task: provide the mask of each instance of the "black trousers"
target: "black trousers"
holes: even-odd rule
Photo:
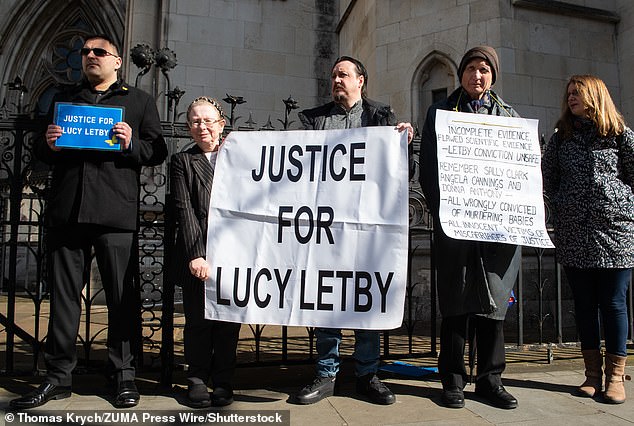
[[[472,315],[461,315],[442,318],[440,345],[440,352],[438,362],[439,372],[443,387],[457,386],[462,389],[468,381],[464,357],[469,327],[473,327],[475,331],[476,360],[477,364],[476,387],[488,388],[501,385],[501,375],[505,368],[505,355],[503,325],[505,321],[490,319],[482,316]]]
[[[117,381],[134,380],[135,374],[131,344],[139,308],[139,292],[134,290],[132,277],[136,267],[133,263],[134,233],[95,225],[80,224],[50,229],[48,235],[48,245],[51,263],[51,287],[50,316],[44,358],[48,371],[47,382],[58,385],[70,386],[72,381],[72,371],[77,364],[76,339],[79,328],[82,303],[82,290],[86,282],[86,271],[91,262],[91,253],[93,247],[105,294],[108,311],[108,333],[107,342],[109,366]]]
[[[188,379],[193,383],[207,383],[211,377],[214,387],[219,385],[226,387],[231,385],[236,363],[236,352],[241,324],[204,319],[204,313],[205,299],[204,282],[196,280],[191,280],[183,284],[183,307],[186,321],[184,329],[184,343],[185,359],[188,365]]]

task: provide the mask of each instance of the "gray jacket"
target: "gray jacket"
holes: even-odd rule
[[[390,106],[366,98],[362,100],[362,106],[363,110],[362,117],[362,126],[393,126],[397,124],[395,115]],[[305,130],[323,130],[326,116],[332,113],[334,102],[329,103],[310,109],[301,111],[298,115]]]
[[[364,97],[362,100],[362,111],[361,121],[362,127],[371,126],[394,126],[398,123],[393,110],[390,106]],[[323,105],[313,108],[301,111],[298,115],[302,123],[303,130],[324,130],[325,121],[327,116],[333,113],[334,102],[330,102]],[[409,176],[411,180],[414,173],[413,144],[408,144],[408,162]]]

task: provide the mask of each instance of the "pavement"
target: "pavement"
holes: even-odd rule
[[[197,410],[185,407],[186,383],[184,371],[175,371],[173,379],[175,385],[165,388],[158,384],[159,371],[140,372],[136,380],[142,396],[138,406],[131,409],[117,410],[113,408],[104,377],[98,373],[74,374],[73,393],[70,398],[52,401],[27,413],[11,412],[8,407],[9,400],[36,387],[44,378],[40,376],[0,376],[0,425],[47,424],[62,424],[67,420],[87,424],[210,424],[215,423],[232,424],[341,425],[499,425],[513,424],[530,425],[622,425],[634,423],[634,386],[631,380],[625,382],[626,392],[631,399],[620,405],[609,405],[598,399],[576,397],[573,390],[584,380],[583,365],[579,351],[575,348],[572,355],[560,356],[556,353],[551,362],[544,356],[528,358],[507,352],[507,369],[503,376],[505,388],[519,400],[518,408],[511,410],[496,409],[476,397],[473,384],[465,388],[466,407],[462,409],[443,408],[440,401],[441,387],[437,374],[429,371],[435,366],[435,359],[429,357],[398,361],[387,361],[384,367],[393,371],[381,371],[380,375],[398,397],[396,403],[389,406],[377,406],[356,395],[351,360],[346,360],[339,375],[339,394],[312,405],[302,406],[291,403],[292,394],[312,379],[313,365],[307,364],[243,367],[237,369],[235,379],[235,401],[231,406],[213,410]],[[627,374],[634,375],[634,351],[630,347]]]

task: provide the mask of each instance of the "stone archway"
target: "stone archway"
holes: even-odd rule
[[[7,83],[15,81],[16,77],[20,77],[23,86],[28,92],[21,112],[31,112],[37,115],[45,112],[55,91],[54,86],[77,82],[81,75],[81,61],[78,50],[83,43],[83,36],[94,33],[104,33],[109,35],[121,45],[123,40],[126,5],[125,0],[75,0],[63,2],[52,0],[37,2],[22,0],[10,7],[0,5],[0,12],[10,15],[0,35],[0,49],[4,54],[0,56],[0,99],[6,99],[8,103],[17,105],[19,93],[8,89]]]
[[[417,119],[418,128],[421,129],[424,123],[426,112],[430,105],[445,98],[457,87],[459,83],[457,79],[457,65],[452,61],[448,55],[434,50],[421,61],[414,74],[412,84],[412,116]]]

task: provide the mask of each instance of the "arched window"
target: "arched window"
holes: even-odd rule
[[[412,115],[417,121],[418,127],[422,128],[427,110],[433,103],[443,100],[459,85],[457,78],[457,65],[446,55],[435,50],[423,59],[415,72],[412,87]]]
[[[18,112],[32,112],[37,115],[46,113],[57,86],[77,83],[81,78],[81,59],[79,52],[85,36],[90,34],[103,33],[110,35],[121,47],[124,33],[125,2],[120,0],[76,0],[61,2],[57,0],[47,0],[35,2],[24,1],[22,7],[15,7],[11,9],[10,23],[0,35],[0,49],[13,52],[0,65],[0,99],[6,99],[8,104],[17,104],[19,95],[13,91],[7,90],[6,84],[20,76],[24,89],[28,90],[28,96],[18,100],[25,103]]]

